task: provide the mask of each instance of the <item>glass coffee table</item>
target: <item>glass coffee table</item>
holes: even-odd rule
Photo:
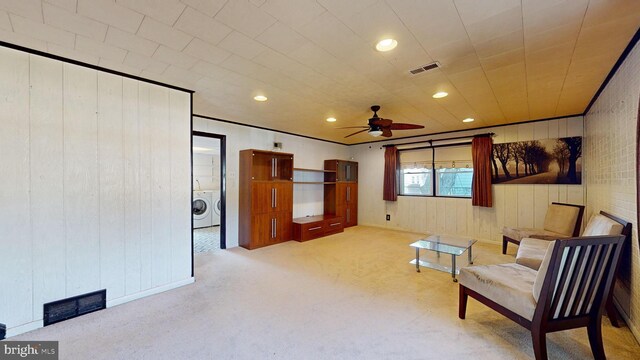
[[[466,251],[468,256],[468,263],[473,265],[472,246],[478,240],[448,235],[433,235],[423,239],[419,240],[409,245],[415,248],[416,258],[409,263],[415,264],[417,272],[420,272],[420,266],[426,267],[442,271],[451,273],[454,282],[457,282],[456,275],[460,273],[456,265],[456,258],[461,255]],[[420,260],[420,249],[429,250],[435,252],[438,259],[438,262],[433,262]],[[451,255],[451,266],[440,264],[439,260],[441,253]]]

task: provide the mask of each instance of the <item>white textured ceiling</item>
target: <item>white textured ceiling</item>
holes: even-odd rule
[[[424,125],[425,129],[393,132],[395,137],[462,129],[582,113],[640,25],[640,0],[234,0],[0,0],[0,40],[194,90],[194,113],[347,143],[372,140],[366,133],[345,139],[349,131],[334,129],[341,126],[366,125],[371,104],[381,104],[380,116]],[[374,44],[383,37],[397,38],[399,46],[388,54],[375,51]],[[407,70],[438,60],[442,68],[411,77]],[[433,92],[445,90],[450,96],[438,100],[431,98]],[[266,103],[254,102],[253,96],[260,93],[270,98]],[[471,116],[477,121],[466,125],[460,120]],[[329,115],[339,119],[334,124],[324,121]]]

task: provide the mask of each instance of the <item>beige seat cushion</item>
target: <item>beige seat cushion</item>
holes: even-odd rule
[[[525,266],[534,270],[538,270],[540,267],[543,260],[549,244],[555,241],[551,241],[531,238],[522,239],[516,255],[516,263]]]
[[[459,277],[459,283],[468,288],[501,305],[527,319],[531,320],[535,311],[536,303],[532,291],[537,272],[527,267],[512,263],[507,264],[491,265],[483,265],[466,267],[461,269]]]
[[[616,235],[620,235],[623,229],[623,225],[607,217],[600,214],[594,214],[590,219],[582,235],[583,236],[595,236]]]
[[[533,296],[536,302],[538,302],[543,284],[549,267],[550,261],[554,246],[556,241],[552,241],[547,243],[547,249],[545,250],[544,257],[537,273],[535,281],[533,287]]]
[[[550,238],[554,239],[564,237],[567,235],[560,233],[549,231],[543,229],[525,228],[518,228],[504,227],[502,233],[504,235],[512,239],[520,241],[524,238],[528,238],[534,236],[541,236]]]
[[[554,204],[550,204],[545,217],[544,226],[544,230],[569,236],[572,235],[576,224],[580,209],[578,207]]]

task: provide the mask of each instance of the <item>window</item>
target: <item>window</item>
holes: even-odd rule
[[[438,175],[437,188],[437,196],[443,196],[471,197],[471,186],[473,174],[473,168],[443,168],[437,170]]]
[[[401,151],[399,154],[400,167],[399,192],[400,195],[409,195],[428,196],[433,195],[433,185],[432,180],[433,176],[432,157],[432,149],[423,149],[421,150],[413,150]]]
[[[431,169],[423,167],[407,169],[403,172],[403,174],[401,181],[402,193],[404,195],[432,195],[432,190]]]
[[[399,195],[418,196],[430,196],[434,196],[455,197],[471,197],[471,189],[473,174],[470,145],[462,145],[410,150],[399,150],[400,169],[399,176]]]

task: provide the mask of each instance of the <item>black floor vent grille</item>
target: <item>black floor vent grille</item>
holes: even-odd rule
[[[44,304],[44,326],[50,325],[58,322],[83,315],[88,313],[106,308],[106,289],[97,291],[73,297]]]

